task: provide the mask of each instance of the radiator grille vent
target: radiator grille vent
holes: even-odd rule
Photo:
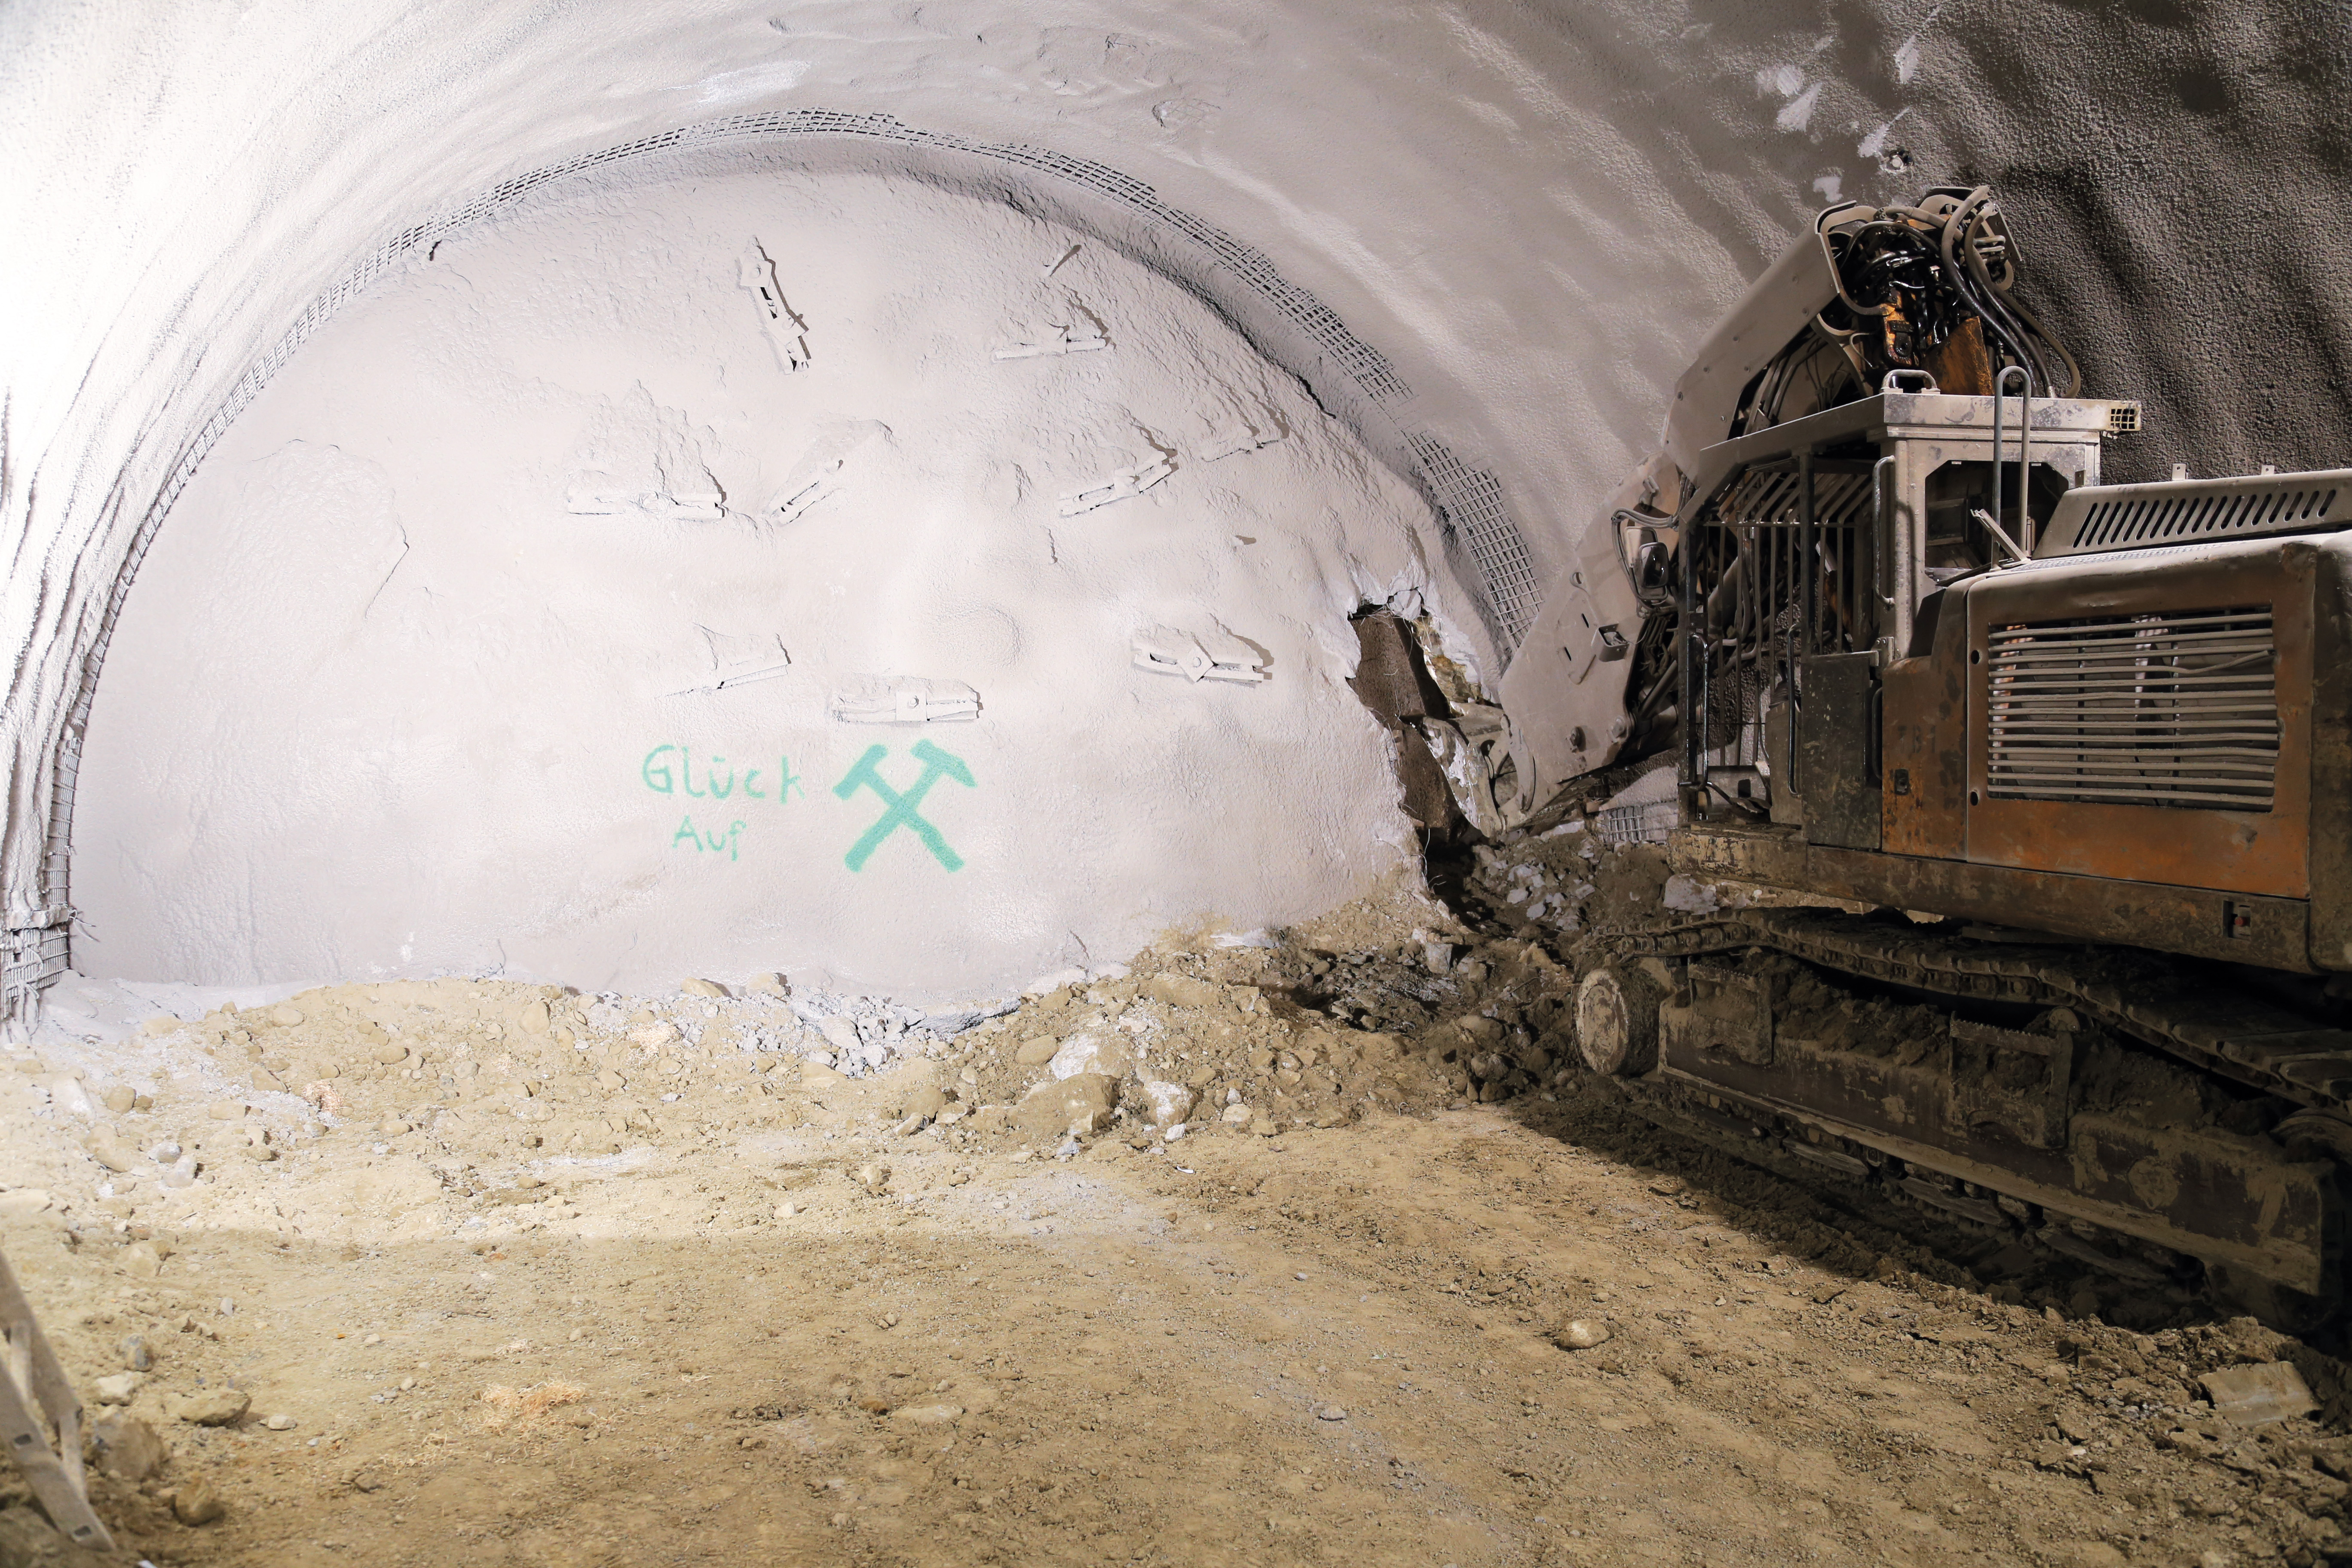
[[[2273,616],[2267,606],[1996,627],[1989,637],[1988,788],[1994,798],[2134,803],[2180,807],[2266,811],[2272,805],[2279,741]]]
[[[2332,513],[2341,490],[2333,486],[2284,488],[2273,491],[2109,501],[2093,507],[2080,535],[2083,548],[2095,550],[2153,542],[2320,525],[2337,520]]]
[[[2079,489],[2063,497],[2043,531],[2038,554],[2063,555],[2238,537],[2340,528],[2352,523],[2352,470],[2338,469],[2286,474]]]

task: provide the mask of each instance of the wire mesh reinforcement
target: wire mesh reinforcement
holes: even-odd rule
[[[1444,444],[1425,433],[1408,434],[1405,443],[1426,484],[1436,499],[1445,525],[1459,537],[1478,574],[1493,630],[1507,657],[1521,643],[1540,603],[1540,590],[1525,540],[1507,510],[1499,482],[1491,473],[1468,467]]]

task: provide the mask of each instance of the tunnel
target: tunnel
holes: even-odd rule
[[[2341,9],[2176,0],[1776,4],[121,4],[1,7],[0,529],[7,535],[4,1027],[39,1117],[77,1115],[160,1191],[219,1127],[144,1125],[213,1068],[109,1066],[184,1026],[227,1068],[239,1157],[355,1128],[364,1169],[324,1221],[218,1219],[279,1237],[489,1193],[432,1120],[557,1036],[623,1105],[548,1130],[523,1087],[495,1156],[550,1199],[560,1159],[617,1161],[678,1131],[701,1012],[856,1109],[840,1132],[958,1144],[992,1095],[1020,1158],[1074,1173],[1112,1122],[1172,1167],[1182,1129],[1274,1133],[1256,1090],[1210,1058],[1153,1057],[1161,1024],[1213,982],[1252,992],[1220,1026],[1234,1066],[1346,1099],[1389,1049],[1428,1057],[1430,1106],[1567,1100],[1595,966],[1618,1009],[1709,1007],[1684,954],[1611,959],[1562,908],[1599,895],[1646,920],[1724,921],[1748,866],[1651,858],[1649,822],[1704,820],[1687,734],[1677,815],[1662,642],[1632,649],[1662,726],[1609,732],[1627,765],[1604,773],[1557,705],[1566,602],[1726,317],[1826,211],[1989,188],[2013,238],[2018,293],[2080,367],[2080,395],[2134,410],[2091,437],[2099,485],[2262,482],[2352,461]],[[1937,1223],[2006,1226],[1976,1167],[1919,1175],[1753,1110],[1754,1138],[1927,1185]],[[2226,962],[2286,905],[2248,871],[2150,948]],[[1003,1072],[1037,1011],[1064,1009],[1046,1084],[1124,1081],[1026,1127]],[[2196,1113],[2267,1139],[2302,1089],[2238,1064]],[[1991,944],[2027,913],[1956,891],[1909,917]],[[2317,978],[2275,1003],[2336,1026],[2338,962],[2253,960]],[[891,1173],[840,1149],[759,1159],[824,1165],[879,1213]],[[337,1121],[336,1051],[402,1100]],[[1893,1030],[1920,992],[1889,969],[1849,1011]],[[1929,778],[1934,736],[1869,762],[1872,792]],[[2158,1233],[2110,1216],[2074,1239],[2103,1265]],[[383,1248],[488,1237],[456,1221],[369,1233]],[[1815,902],[1899,917],[1906,900],[1848,880]],[[2063,516],[2063,455],[2036,472],[2032,529]],[[2054,894],[2038,910],[2068,941],[2120,940]],[[940,1100],[871,1089],[904,1060],[938,1073]],[[478,1006],[474,1047],[401,1044]],[[1658,1045],[1632,1025],[1603,1077],[1654,1066]],[[1391,961],[1427,972],[1395,1014],[1372,973]],[[68,1184],[27,1167],[0,1184],[53,1204]],[[1984,485],[1949,469],[1937,505],[1959,517]],[[1673,499],[1628,516],[1683,546]],[[1320,1043],[1241,1044],[1271,1017]],[[1684,1115],[1748,1127],[1708,1088]],[[750,1067],[730,1092],[776,1110]]]

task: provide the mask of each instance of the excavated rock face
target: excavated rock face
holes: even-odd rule
[[[1320,465],[1344,489],[1368,461],[1444,509],[1430,576],[1458,574],[1476,605],[1449,606],[1480,679],[1492,680],[1591,509],[1650,443],[1671,385],[1709,319],[1831,199],[1890,200],[1940,180],[1997,186],[2024,243],[2032,302],[2101,393],[2145,399],[2150,433],[2116,445],[2113,478],[2332,464],[2352,447],[2344,323],[2321,281],[2343,270],[2341,102],[2349,50],[2310,44],[2312,18],[2287,5],[2055,11],[2026,28],[1983,7],[1866,7],[1827,22],[1760,9],[1705,20],[1639,6],[1538,17],[1504,8],[1097,5],[1065,27],[971,5],[950,24],[795,31],[723,6],[694,20],[600,5],[467,32],[395,8],[263,6],[109,26],[22,7],[5,22],[6,134],[26,190],[0,273],[23,324],[0,360],[8,469],[0,504],[15,562],[0,628],[16,647],[7,697],[15,794],[0,856],[7,907],[35,952],[78,900],[65,875],[76,780],[83,727],[123,587],[207,451],[307,332],[399,267],[457,279],[454,251],[547,171],[571,168],[597,195],[753,164],[898,171],[1063,219],[1200,292],[1366,448]],[[736,495],[701,451],[708,421],[663,395],[658,374],[607,388],[648,439],[574,420],[613,486],[550,469],[548,487],[590,504],[660,495],[663,527],[704,528]],[[337,573],[383,566],[371,620],[400,619],[399,487],[386,509],[365,463],[334,464],[328,439],[280,464],[311,471],[312,499],[367,520],[350,556],[247,562],[283,595],[245,613],[260,642]],[[828,323],[790,288],[791,246],[751,253],[725,236],[734,275],[781,291],[766,324],[746,328],[778,376],[822,374]],[[1120,360],[1150,334],[1043,306],[1006,323],[1007,363],[1048,374]],[[1301,580],[1350,588],[1318,617],[1381,604],[1411,619],[1431,609],[1397,572],[1327,557]],[[831,445],[796,439],[751,488],[790,480],[803,453],[853,468],[888,447],[879,411],[843,408]],[[1146,443],[1091,476],[1117,516],[1190,482],[1182,442],[1170,475]],[[196,837],[288,781],[262,770],[176,812]],[[961,710],[985,681],[910,667],[925,711]],[[105,767],[137,793],[173,770],[132,739]],[[731,816],[694,823],[696,855],[741,864]],[[1148,626],[1216,664],[1237,646],[1155,616]],[[1218,463],[1264,462],[1263,435],[1223,430]],[[528,692],[550,673],[537,656],[495,665]],[[459,356],[436,366],[460,387],[494,367]],[[467,766],[498,778],[516,761],[476,749]],[[1277,657],[1265,697],[1308,670]],[[588,321],[610,301],[562,289]],[[356,973],[363,959],[338,947],[324,970]],[[268,850],[293,871],[317,844]],[[1440,813],[1423,767],[1413,803]]]
[[[243,417],[182,500],[119,625],[79,804],[86,971],[217,980],[479,970],[640,987],[687,971],[736,975],[784,960],[797,975],[916,999],[1015,991],[1081,952],[1130,952],[1173,920],[1211,909],[1244,926],[1293,921],[1353,897],[1398,865],[1403,836],[1380,729],[1345,690],[1358,579],[1398,580],[1468,627],[1474,602],[1441,571],[1443,533],[1425,503],[1191,294],[1077,232],[968,196],[868,177],[761,174],[543,201],[450,241],[320,331]],[[778,288],[805,353],[787,369],[762,325]],[[743,256],[762,239],[783,254],[743,285]],[[1098,323],[1066,341],[1055,319]]]

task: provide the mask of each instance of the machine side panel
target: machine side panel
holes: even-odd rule
[[[1874,850],[1881,846],[1881,786],[1872,775],[1869,731],[1873,719],[1875,655],[1864,652],[1816,656],[1801,660],[1803,705],[1799,712],[1796,752],[1798,787],[1805,805],[1804,831],[1810,842]]]
[[[1893,854],[1957,859],[1966,855],[1968,767],[1967,622],[1961,611],[1965,587],[1947,590],[1948,602],[1937,622],[1934,650],[1927,657],[1897,660],[1883,675],[1884,751],[1881,786],[1884,848]]]
[[[1534,760],[1537,799],[1549,799],[1563,783],[1612,762],[1627,732],[1626,688],[1633,663],[1622,651],[1640,637],[1641,606],[1614,554],[1605,523],[1588,531],[1577,563],[1554,582],[1497,692]]]
[[[1726,876],[1877,905],[1914,910],[2008,926],[2024,924],[2053,934],[2310,973],[2309,906],[2301,900],[2264,897],[1807,845],[1796,832],[1694,824],[1676,832],[1670,853],[1676,868],[1696,875]]]
[[[2105,571],[2000,574],[1977,585],[1969,597],[1969,859],[1981,864],[2296,899],[2308,893],[2312,661],[2311,569],[2291,574],[2276,550],[2259,553],[2121,563]],[[1992,676],[2001,631],[2100,620],[2111,630],[2142,617],[2176,616],[2186,626],[2216,611],[2255,608],[2269,616],[2277,739],[2269,810],[2086,799],[2018,798],[2001,794],[1991,778]],[[2132,734],[2154,703],[2168,713],[2211,700],[2196,694],[2223,678],[2149,664],[2135,669],[2128,658],[2109,654],[2100,678],[2112,707],[2073,709],[2086,715],[2084,732]]]
[[[2312,565],[2312,638],[2314,667],[2311,725],[2311,950],[2314,965],[2323,969],[2352,969],[2352,571],[2344,550],[2295,543],[2286,546],[2287,557],[2309,556]]]

